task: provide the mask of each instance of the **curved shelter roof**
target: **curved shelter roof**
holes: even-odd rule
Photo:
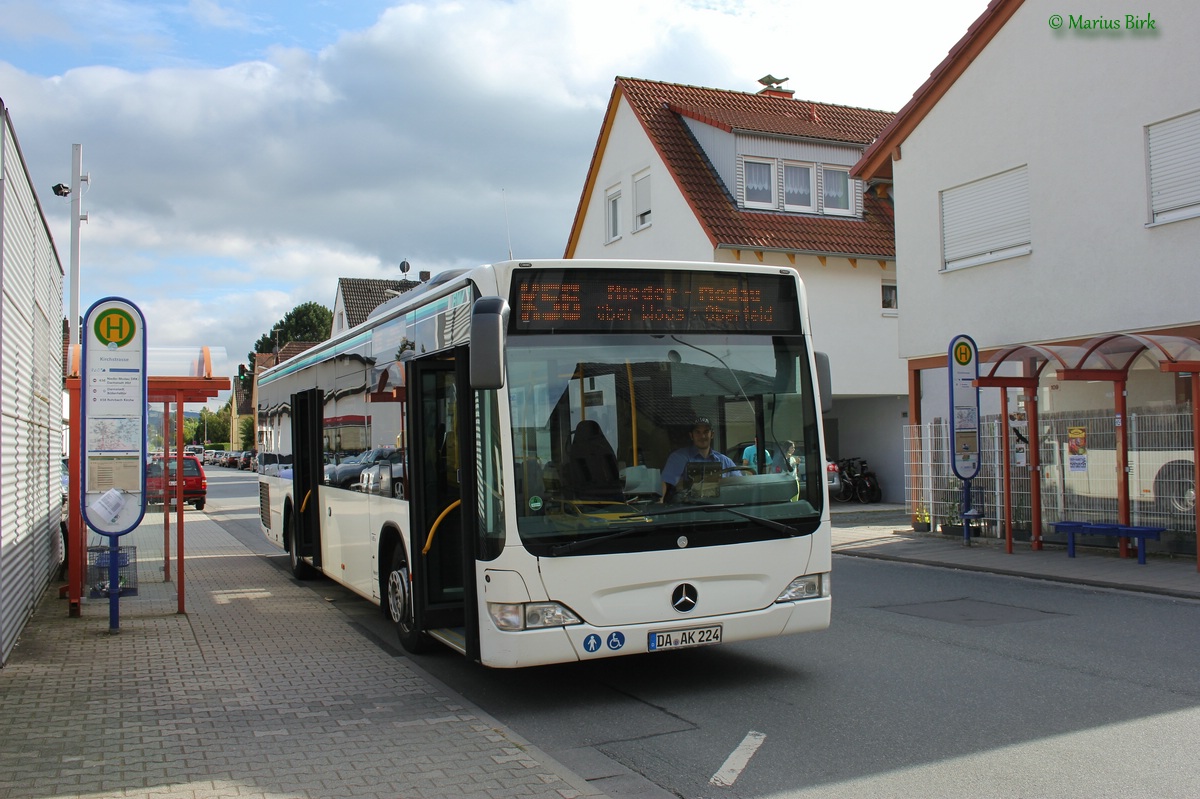
[[[1073,368],[1083,370],[1106,370],[1126,373],[1141,357],[1148,357],[1159,364],[1185,364],[1200,365],[1200,340],[1185,336],[1116,333],[1093,338],[1083,346],[1084,352]]]
[[[983,365],[992,367],[980,379],[981,384],[998,385],[1003,382],[1018,383],[1039,378],[1047,366],[1053,368],[1060,379],[1096,379],[1100,372],[1112,377],[1125,376],[1140,358],[1147,358],[1158,364],[1162,371],[1187,371],[1200,370],[1200,340],[1189,336],[1148,334],[1113,333],[1095,337],[1080,345],[1018,345],[995,352]],[[1004,365],[1021,364],[1025,367],[1020,378],[1000,374]]]

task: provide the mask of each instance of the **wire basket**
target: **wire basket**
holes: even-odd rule
[[[90,598],[107,598],[111,595],[110,582],[110,564],[112,553],[111,548],[106,546],[88,547],[87,580]],[[136,550],[136,546],[120,546],[117,552],[118,580],[119,596],[138,596],[138,588]]]

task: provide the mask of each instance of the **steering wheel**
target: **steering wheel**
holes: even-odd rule
[[[757,474],[755,467],[745,466],[735,466],[733,467],[728,467],[722,470],[720,474],[724,475],[727,473],[737,471],[744,472],[748,472],[751,474]]]

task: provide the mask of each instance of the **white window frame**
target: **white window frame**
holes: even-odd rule
[[[652,222],[652,207],[650,173],[647,169],[644,173],[635,174],[633,178],[634,215],[633,220],[633,232],[637,232],[650,226]]]
[[[744,157],[742,163],[743,176],[742,187],[743,207],[770,210],[777,210],[777,203],[776,199],[777,193],[777,164],[775,159],[755,157]],[[749,199],[748,184],[746,179],[747,167],[752,164],[766,166],[769,171],[770,202]]]
[[[1145,126],[1149,226],[1157,225],[1200,216],[1200,109],[1178,116]]]
[[[814,212],[817,210],[817,189],[815,165],[810,163],[786,162],[783,162],[784,187],[782,196],[784,211]],[[789,170],[800,170],[807,171],[809,178],[809,186],[810,202],[807,206],[788,203],[787,186],[787,175]]]
[[[856,181],[850,177],[848,168],[826,165],[821,165],[820,201],[822,212],[827,215],[842,216],[854,216],[856,212]],[[830,207],[826,202],[826,194],[825,190],[828,173],[837,173],[846,175],[847,208]]]
[[[942,234],[942,272],[990,263],[1030,254],[1032,250],[1028,171],[1027,164],[939,192],[939,200]]]
[[[619,185],[606,191],[605,196],[605,244],[611,243],[620,240],[621,236],[620,218],[621,214],[621,190]]]
[[[893,278],[883,278],[881,281],[881,308],[883,316],[895,316],[898,312],[898,294],[897,281]],[[888,304],[889,294],[891,299],[891,305]]]

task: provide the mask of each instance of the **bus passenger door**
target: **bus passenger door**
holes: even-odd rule
[[[473,482],[474,464],[470,446],[472,423],[471,393],[465,370],[465,359],[426,358],[412,361],[409,385],[409,431],[413,525],[412,562],[415,626],[474,659],[478,659],[478,623],[474,613],[474,556],[468,544],[472,503],[467,495]]]
[[[322,565],[320,541],[321,537],[321,522],[318,492],[323,480],[323,391],[316,388],[291,395],[291,427],[293,450],[293,487],[292,546],[293,563],[310,558],[313,566],[319,569]]]

